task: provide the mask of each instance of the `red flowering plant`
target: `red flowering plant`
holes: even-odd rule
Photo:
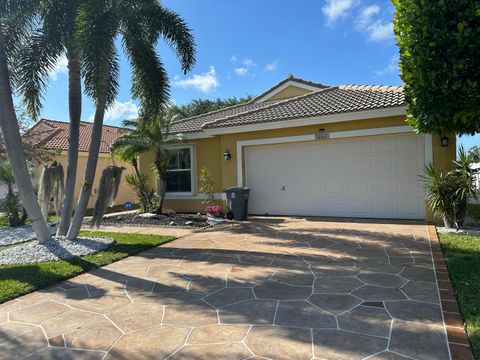
[[[218,217],[222,216],[223,210],[223,206],[219,205],[210,205],[205,208],[205,212],[210,215],[214,215],[212,216]]]

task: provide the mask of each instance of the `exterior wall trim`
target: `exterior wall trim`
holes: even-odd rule
[[[319,141],[315,139],[315,134],[309,134],[305,135],[271,138],[258,139],[241,141],[237,141],[237,186],[243,187],[243,148],[246,146],[265,145],[311,141]],[[336,139],[354,137],[380,135],[403,133],[411,133],[414,129],[407,125],[405,126],[398,126],[379,128],[364,129],[358,130],[333,132],[329,134],[329,139]],[[426,142],[425,146],[427,151],[427,135],[426,138]],[[431,146],[431,136],[430,138],[430,148]]]
[[[406,115],[406,107],[404,106],[385,109],[369,110],[338,114],[328,115],[317,117],[313,117],[280,121],[261,124],[256,124],[213,129],[204,129],[204,132],[209,135],[216,135],[267,130],[287,128],[314,125],[319,125],[331,123],[351,121],[385,117],[398,116]]]
[[[433,140],[432,135],[428,134],[426,134],[425,137],[425,162],[426,164],[431,163],[433,163]]]

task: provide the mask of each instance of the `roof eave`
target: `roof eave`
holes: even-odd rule
[[[211,136],[236,133],[278,129],[314,125],[319,125],[331,123],[351,121],[371,119],[386,117],[401,116],[406,115],[407,106],[397,106],[395,107],[383,108],[379,109],[355,111],[346,113],[340,113],[313,117],[301,118],[268,122],[257,124],[253,124],[214,128],[208,128],[204,129],[204,133]]]

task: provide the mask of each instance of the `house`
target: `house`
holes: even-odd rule
[[[426,162],[433,162],[438,169],[444,169],[455,158],[456,142],[455,136],[450,137],[448,146],[442,146],[439,136],[417,135],[406,122],[406,109],[403,88],[396,86],[329,86],[300,79],[291,75],[248,103],[208,113],[176,122],[171,129],[173,133],[182,133],[186,139],[183,144],[171,144],[169,177],[165,207],[178,211],[197,212],[204,208],[199,190],[199,170],[206,166],[216,181],[217,199],[222,200],[225,187],[243,186],[250,187],[249,214],[414,219],[431,219],[424,198],[424,186],[421,176]],[[153,154],[147,154],[140,159],[141,169],[149,172]]]
[[[68,160],[69,138],[69,123],[58,121],[43,119],[35,124],[29,131],[29,135],[37,145],[47,149],[58,150],[59,154],[55,156],[55,160],[62,164],[66,176]],[[113,164],[119,166],[126,167],[122,177],[132,172],[131,166],[127,163],[123,162],[117,158],[113,158],[110,153],[110,149],[113,142],[125,133],[126,129],[113,126],[104,125],[102,129],[102,138],[94,183],[88,207],[93,208],[96,201],[99,183],[103,169]],[[93,126],[91,122],[81,122],[80,128],[79,147],[79,154],[77,170],[75,196],[75,204],[79,196],[85,171]],[[128,201],[132,202],[136,202],[136,197],[132,189],[122,180],[116,201],[117,204],[122,204]],[[41,174],[40,166],[34,173],[34,185],[37,185]]]

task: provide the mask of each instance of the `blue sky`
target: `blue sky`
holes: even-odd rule
[[[163,0],[163,5],[181,14],[192,29],[197,43],[197,64],[191,73],[183,74],[173,51],[163,43],[158,43],[158,51],[166,66],[172,82],[171,98],[176,104],[183,104],[195,98],[212,98],[260,94],[290,74],[309,80],[331,85],[358,84],[401,85],[397,64],[398,52],[393,35],[392,22],[394,7],[386,0],[249,0],[235,1],[213,0]],[[53,119],[68,120],[66,63],[62,59],[52,75],[49,90],[45,95],[43,117]],[[120,90],[117,103],[106,115],[105,124],[119,125],[123,119],[135,117],[139,105],[130,96],[130,73],[127,59],[121,54]],[[82,119],[90,120],[95,108],[89,98],[84,98]],[[467,146],[480,142],[480,138],[469,138],[460,139]]]

